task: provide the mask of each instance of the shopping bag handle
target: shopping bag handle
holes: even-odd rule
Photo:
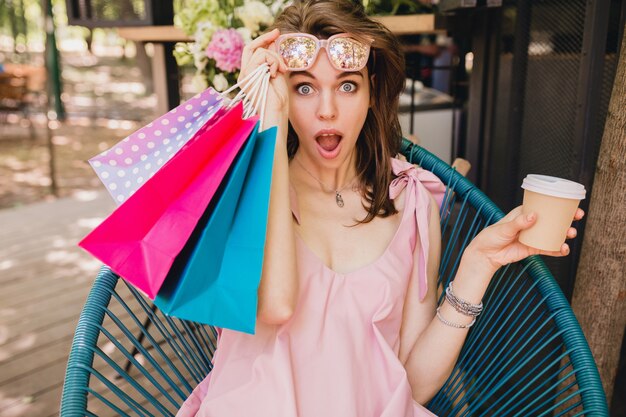
[[[268,63],[263,63],[253,71],[242,79],[237,83],[220,94],[229,104],[225,107],[229,108],[240,102],[243,102],[243,118],[248,118],[256,114],[260,115],[260,122],[259,129],[263,129],[262,123],[265,113],[265,108],[270,76],[270,69]],[[228,94],[238,88],[240,91],[231,99],[228,98]]]

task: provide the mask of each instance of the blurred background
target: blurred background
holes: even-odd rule
[[[236,29],[235,41],[247,42],[267,27],[286,2],[227,0],[0,0],[0,287],[0,416],[56,416],[72,332],[99,263],[78,249],[76,243],[115,207],[87,161],[150,121],[209,86],[221,91],[234,82],[238,71],[227,71],[207,55],[214,34],[223,29]],[[626,21],[626,1],[542,0],[442,0],[437,2],[406,0],[362,0],[368,12],[400,36],[406,53],[406,86],[400,100],[400,121],[405,135],[449,163],[460,157],[472,164],[468,177],[505,211],[521,203],[521,179],[527,174],[536,172],[568,178],[583,183],[591,194]],[[547,262],[568,300],[573,298],[585,227],[582,223],[570,257]],[[623,343],[615,343],[620,360],[612,364],[612,415],[626,415]],[[624,318],[619,317],[615,329],[622,342]],[[589,197],[581,206],[588,209]]]

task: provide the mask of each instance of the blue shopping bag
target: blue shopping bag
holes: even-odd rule
[[[220,196],[206,211],[206,218],[201,219],[194,233],[177,259],[155,299],[155,303],[163,312],[179,318],[254,334],[257,308],[257,292],[261,275],[265,242],[272,170],[276,137],[276,127],[258,134],[258,124],[223,183]]]

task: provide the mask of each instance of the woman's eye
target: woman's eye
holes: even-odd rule
[[[356,84],[355,84],[351,82],[346,82],[341,85],[341,90],[342,92],[346,92],[348,93],[356,91],[357,87]]]
[[[307,95],[311,94],[312,90],[311,86],[307,84],[300,84],[302,85],[298,85],[296,88],[297,93],[301,95]]]

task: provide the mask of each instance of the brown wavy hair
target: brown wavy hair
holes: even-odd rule
[[[399,41],[386,27],[368,17],[361,2],[357,0],[296,0],[283,11],[268,30],[278,28],[282,33],[299,32],[309,33],[321,39],[325,39],[337,33],[350,33],[359,38],[374,38],[367,66],[370,77],[370,107],[363,127],[356,143],[356,169],[367,215],[360,223],[368,223],[377,216],[386,217],[398,212],[388,196],[389,185],[394,178],[390,159],[399,152],[402,136],[398,115],[399,96],[404,86],[405,74],[405,64]],[[290,160],[295,154],[299,145],[298,138],[290,123],[289,125],[287,145]]]

